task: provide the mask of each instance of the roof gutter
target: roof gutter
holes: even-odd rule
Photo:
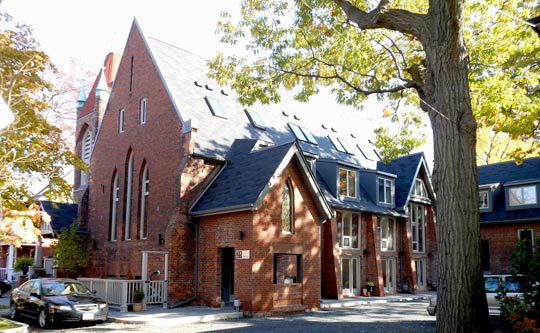
[[[200,217],[213,215],[220,214],[231,213],[249,210],[253,210],[255,204],[251,203],[247,203],[249,204],[244,204],[233,206],[222,208],[218,208],[195,213],[191,212],[191,216],[196,217]]]

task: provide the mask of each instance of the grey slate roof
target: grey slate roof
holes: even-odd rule
[[[526,182],[540,184],[540,157],[526,158],[522,164],[518,165],[513,161],[503,162],[480,166],[478,168],[478,176],[479,186],[501,183],[502,187],[496,194],[493,204],[493,211],[489,212],[481,212],[481,223],[486,223],[507,222],[529,220],[540,220],[540,208],[519,209],[513,210],[506,210],[506,195],[504,187],[518,182],[528,183]],[[540,194],[537,186],[537,201]]]
[[[250,122],[244,111],[246,107],[237,102],[237,96],[232,90],[220,86],[213,80],[207,77],[207,60],[194,54],[154,38],[145,37],[151,55],[175,106],[186,131],[193,128],[197,129],[195,140],[195,154],[217,159],[225,159],[228,150],[235,139],[253,139],[273,142],[278,145],[290,142],[296,139],[288,126],[289,121],[308,128],[317,140],[318,144],[314,145],[306,142],[299,142],[304,152],[323,158],[337,159],[363,166],[376,163],[365,158],[355,144],[371,146],[365,139],[360,138],[362,126],[358,125],[358,140],[352,137],[350,131],[342,130],[332,122],[347,124],[347,119],[341,119],[336,105],[336,112],[329,123],[322,124],[322,120],[310,116],[310,110],[317,106],[313,103],[301,103],[283,94],[284,99],[281,103],[270,105],[255,105],[247,108],[257,110],[267,129],[255,128]],[[205,95],[219,100],[226,114],[226,119],[212,115],[204,99]],[[329,140],[328,135],[336,136],[349,143],[352,154],[337,152]],[[373,155],[373,147],[367,147],[366,151]]]
[[[408,204],[415,181],[416,178],[421,168],[425,167],[425,174],[429,176],[429,174],[423,153],[416,153],[413,154],[402,156],[387,163],[381,162],[377,162],[377,170],[380,171],[396,175],[397,177],[395,181],[395,202],[397,210],[403,210],[406,206]],[[426,186],[429,193],[432,194],[431,186],[430,188],[431,181],[426,181]]]
[[[56,232],[60,232],[69,229],[71,225],[77,218],[77,213],[78,209],[77,204],[72,204],[60,203],[48,201],[40,201],[41,208],[51,217],[51,223],[52,229]]]
[[[296,163],[303,163],[307,169],[307,164],[303,158],[300,151],[296,150],[296,142],[291,142],[283,145],[258,148],[256,140],[235,140],[235,141],[227,156],[227,163],[214,181],[191,209],[191,213],[196,216],[236,211],[257,209],[272,185],[272,179],[280,174],[285,165],[293,160],[296,154]],[[327,207],[319,207],[323,210],[322,217],[325,209],[329,215],[331,210]],[[326,205],[321,194],[319,206]],[[304,176],[311,177],[309,171]],[[321,191],[316,188],[312,191]],[[311,179],[315,185],[315,179]],[[314,193],[316,198],[318,193]]]

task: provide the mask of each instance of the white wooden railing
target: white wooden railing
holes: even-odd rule
[[[19,280],[19,276],[23,275],[22,274],[22,272],[14,272],[14,269],[12,268],[0,268],[0,279],[4,279],[10,281],[10,282],[17,281]]]
[[[154,281],[132,280],[111,279],[89,278],[78,278],[78,280],[90,289],[96,291],[96,295],[104,300],[111,306],[119,308],[121,312],[128,312],[128,305],[133,304],[133,298],[135,290],[143,289],[145,293],[145,297],[144,306],[151,304],[161,304],[163,308],[167,308],[167,281]]]

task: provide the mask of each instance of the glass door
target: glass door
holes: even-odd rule
[[[360,276],[359,272],[360,268],[360,256],[343,256],[341,260],[342,278],[342,286],[344,295],[360,295]]]
[[[396,262],[395,258],[390,258],[386,257],[388,258],[383,258],[381,259],[382,263],[382,271],[383,275],[384,291],[387,292],[393,292],[396,290],[395,275],[395,270]]]

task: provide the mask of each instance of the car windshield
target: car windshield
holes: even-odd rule
[[[60,281],[44,281],[42,284],[42,295],[47,296],[68,295],[72,294],[83,295],[91,295],[92,293],[87,287],[82,284],[78,282]]]

